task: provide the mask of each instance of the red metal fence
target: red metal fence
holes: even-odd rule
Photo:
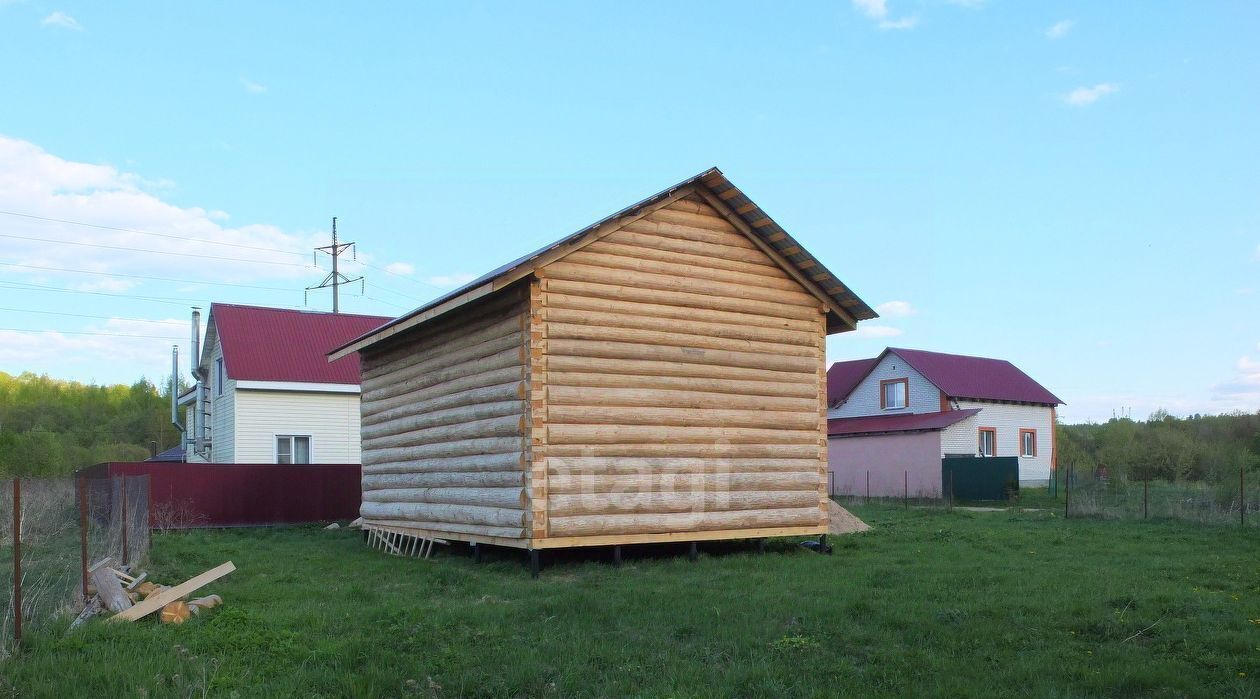
[[[290,524],[352,519],[357,518],[361,500],[360,464],[311,464],[307,465],[134,462],[108,462],[83,469],[79,474],[88,478],[146,475],[150,478],[149,520],[152,527],[159,529]]]

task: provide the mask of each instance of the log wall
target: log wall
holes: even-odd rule
[[[690,196],[663,207],[536,271],[531,293],[531,450],[532,538],[573,543],[649,540],[654,536],[718,538],[716,534],[789,529],[795,533],[822,532],[826,529],[825,318],[822,304],[701,198]]]
[[[363,488],[362,515],[367,522],[474,537],[523,539],[528,535],[527,442],[528,296],[519,285],[402,335],[387,344],[361,351]]]

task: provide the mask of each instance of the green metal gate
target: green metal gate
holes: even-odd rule
[[[942,485],[947,498],[952,491],[954,500],[1007,500],[1012,493],[1018,492],[1019,482],[1018,457],[948,457],[942,459]]]

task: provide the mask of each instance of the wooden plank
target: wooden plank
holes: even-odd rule
[[[133,621],[159,610],[168,603],[178,600],[215,581],[233,572],[236,568],[232,562],[228,561],[164,591],[153,595],[132,607],[110,618],[110,621]]]

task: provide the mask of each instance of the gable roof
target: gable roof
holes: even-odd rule
[[[830,305],[827,323],[828,333],[855,329],[857,321],[872,319],[879,316],[730,181],[716,168],[710,168],[546,246],[498,268],[453,291],[441,296],[385,325],[334,349],[328,357],[332,361],[432,319],[476,299],[499,290],[594,240],[693,192],[701,196],[763,250],[783,266],[787,272]]]
[[[888,348],[873,360],[858,360],[872,363],[856,380],[847,380],[841,387],[848,386],[847,392],[831,394],[831,369],[828,373],[829,402],[846,397],[889,353],[895,354],[950,398],[992,400],[1052,405],[1063,404],[1061,400],[1007,360],[898,348]],[[845,368],[841,373],[848,377],[852,369]]]
[[[827,372],[827,394],[829,403],[843,397],[847,397],[870,372],[878,362],[878,358],[872,358],[837,362],[831,365]]]
[[[203,357],[208,359],[215,336],[222,345],[225,371],[231,379],[240,380],[346,384],[356,385],[360,383],[359,362],[352,356],[330,363],[325,356],[330,350],[392,320],[388,317],[305,311],[229,304],[213,303],[210,308]]]
[[[972,409],[914,414],[883,415],[829,419],[827,425],[828,436],[837,436],[841,437],[900,432],[940,430],[981,412],[979,408]]]

